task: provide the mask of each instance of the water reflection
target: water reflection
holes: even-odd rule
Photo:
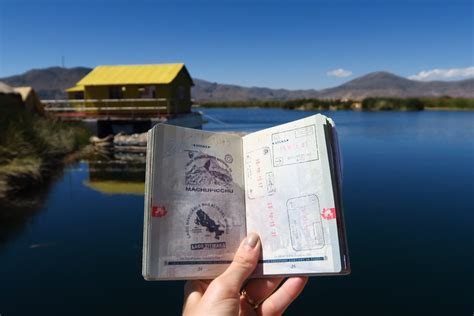
[[[319,314],[344,315],[356,314],[377,315],[468,315],[472,310],[472,240],[474,176],[474,145],[473,112],[379,113],[333,112],[332,116],[337,123],[344,160],[344,199],[347,231],[353,271],[349,277],[313,277],[299,299],[288,311],[288,315],[312,315],[316,303]],[[0,206],[0,248],[0,313],[6,315],[51,314],[56,315],[111,314],[178,315],[181,311],[183,282],[145,282],[141,276],[141,255],[143,220],[143,196],[135,194],[143,184],[145,165],[144,158],[113,152],[66,168],[64,175],[49,188],[45,187],[19,199],[17,208],[3,213],[5,205]],[[249,131],[284,123],[310,114],[297,111],[235,109],[231,110],[213,109],[205,112],[226,124],[209,123],[204,128]]]
[[[82,182],[84,185],[96,191],[106,194],[127,194],[144,195],[145,167],[145,160],[140,158],[138,159],[119,159],[104,161],[90,161],[89,164],[88,179]]]
[[[82,161],[79,166],[86,169],[83,173],[86,175],[82,181],[82,185],[97,192],[110,195],[115,194],[144,195],[145,169],[145,156],[141,155],[122,153],[110,153],[107,155],[101,155],[93,160]],[[61,168],[57,173],[45,181],[42,185],[14,195],[4,200],[0,200],[0,248],[16,237],[21,235],[27,225],[40,213],[45,210],[45,206],[51,189],[54,185],[64,174]],[[32,244],[30,248],[44,247],[44,244]],[[65,169],[75,169],[71,165]]]

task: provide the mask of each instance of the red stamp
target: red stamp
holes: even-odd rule
[[[321,213],[322,218],[328,220],[335,219],[336,217],[336,209],[334,208],[323,208],[323,209]]]
[[[158,218],[164,217],[167,213],[165,206],[152,206],[152,217],[160,217]]]

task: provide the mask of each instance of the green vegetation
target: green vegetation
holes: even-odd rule
[[[428,98],[422,99],[424,103],[425,108],[438,109],[457,109],[470,110],[474,110],[474,98],[452,98],[448,96],[437,98]]]
[[[199,105],[206,108],[253,108],[275,108],[305,110],[353,110],[376,111],[419,111],[425,109],[451,109],[474,110],[474,98],[452,98],[448,97],[432,98],[402,98],[380,97],[368,97],[361,101],[334,99],[302,99],[282,101],[271,100],[267,101],[235,101],[203,102]]]
[[[362,102],[362,110],[377,111],[389,111],[393,110],[414,111],[419,111],[424,109],[424,104],[421,99],[415,98],[365,98]]]
[[[452,98],[448,97],[430,98],[385,98],[379,97],[377,98],[365,98],[362,102],[362,110],[373,110],[377,111],[384,110],[400,110],[411,111],[409,110],[417,111],[425,109],[451,109],[474,110],[474,98]]]
[[[261,101],[232,101],[210,102],[201,102],[200,106],[208,108],[217,108],[215,107],[224,108],[278,108],[287,109],[310,110],[318,110],[341,109],[350,109],[354,101],[343,101],[339,99],[329,100],[331,99],[297,99],[295,100],[279,101],[275,100]]]
[[[79,124],[67,124],[58,120],[46,118],[27,112],[18,106],[1,104],[0,109],[0,199],[10,192],[19,191],[32,185],[40,183],[61,165],[65,156],[78,150],[88,142],[89,132]]]

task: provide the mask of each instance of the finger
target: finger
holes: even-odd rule
[[[195,280],[191,281],[187,281],[185,284],[184,291],[184,303],[183,310],[186,310],[187,307],[191,308],[197,304],[201,299],[208,285],[209,284],[205,281]]]
[[[250,233],[242,243],[236,253],[232,262],[223,274],[216,279],[216,281],[223,284],[236,292],[240,290],[244,282],[255,269],[260,253],[261,244],[258,235],[255,233]]]
[[[267,299],[263,303],[259,308],[262,315],[281,315],[287,308],[298,296],[301,292],[308,281],[308,277],[290,277],[284,282],[280,288]]]
[[[203,293],[204,293],[208,286],[210,282],[210,280],[188,280],[185,284],[184,289],[184,293],[185,297],[194,292]]]
[[[274,292],[276,288],[280,285],[284,278],[282,276],[277,278],[255,279],[250,280],[244,288],[247,296],[254,304],[254,305],[258,305]]]

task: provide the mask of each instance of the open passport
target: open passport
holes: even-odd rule
[[[341,166],[337,136],[333,120],[319,114],[243,136],[191,129],[163,124],[156,125],[148,133],[144,220],[143,265],[143,277],[148,280],[206,279],[215,278],[229,266],[240,243],[250,231],[259,233],[262,244],[262,256],[252,277],[273,276],[346,274],[350,272],[341,201]]]

